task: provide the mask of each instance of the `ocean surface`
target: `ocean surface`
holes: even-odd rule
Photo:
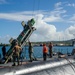
[[[73,48],[72,46],[53,46],[53,50],[52,48],[53,52],[61,52],[65,54],[70,53],[72,52]],[[42,53],[42,48],[44,47],[40,46],[34,46],[33,49],[33,54],[34,52],[33,56],[36,56],[34,57],[39,58],[43,56]],[[27,59],[29,59],[28,48],[28,46],[27,46],[23,48],[22,56]],[[1,57],[3,57],[2,54],[2,46],[0,46],[0,51]],[[6,46],[6,51],[8,51],[10,47],[11,46]]]

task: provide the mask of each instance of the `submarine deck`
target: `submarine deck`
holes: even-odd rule
[[[39,71],[46,70],[51,68],[55,68],[60,66],[64,66],[65,64],[65,66],[71,64],[75,69],[75,65],[72,63],[75,63],[75,61],[73,57],[74,56],[64,56],[66,57],[62,56],[61,57],[61,58],[56,57],[58,56],[54,56],[51,58],[47,58],[47,60],[45,61],[43,61],[43,58],[38,58],[37,61],[28,62],[30,61],[26,60],[23,60],[25,61],[21,62],[19,66],[12,66],[13,62],[10,62],[6,64],[0,64],[0,75],[20,75],[24,74],[25,75],[29,74],[30,75],[30,73],[35,73]]]

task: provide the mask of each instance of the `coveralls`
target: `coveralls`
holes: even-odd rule
[[[53,46],[51,42],[50,41],[49,48],[49,57],[52,58],[52,48]]]
[[[17,65],[16,64],[16,60],[17,58],[17,63],[19,66],[19,54],[21,50],[21,47],[17,45],[16,45],[13,50],[13,66]]]
[[[47,57],[48,50],[45,44],[43,46],[43,60],[46,61]]]
[[[33,59],[33,55],[32,57],[33,53],[33,48],[31,42],[29,42],[29,57],[31,62]]]

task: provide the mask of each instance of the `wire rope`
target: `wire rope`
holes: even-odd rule
[[[38,0],[38,4],[37,11],[36,15],[38,15],[40,11],[39,8],[40,10],[40,0]],[[36,21],[38,21],[38,16],[36,16]]]
[[[34,19],[35,10],[34,12],[35,8],[35,0],[33,0],[33,11],[32,16]]]

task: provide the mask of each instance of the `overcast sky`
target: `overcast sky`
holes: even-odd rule
[[[36,22],[34,26],[36,29],[37,30],[33,32],[33,33],[29,39],[29,40],[34,42],[39,41],[57,41],[73,39],[75,38],[75,0],[0,0],[0,43],[9,43],[9,40],[12,36],[14,39],[18,37],[18,36],[21,32],[23,29],[22,25],[21,24],[22,21],[25,21],[25,23],[32,18],[34,18],[35,22]]]

